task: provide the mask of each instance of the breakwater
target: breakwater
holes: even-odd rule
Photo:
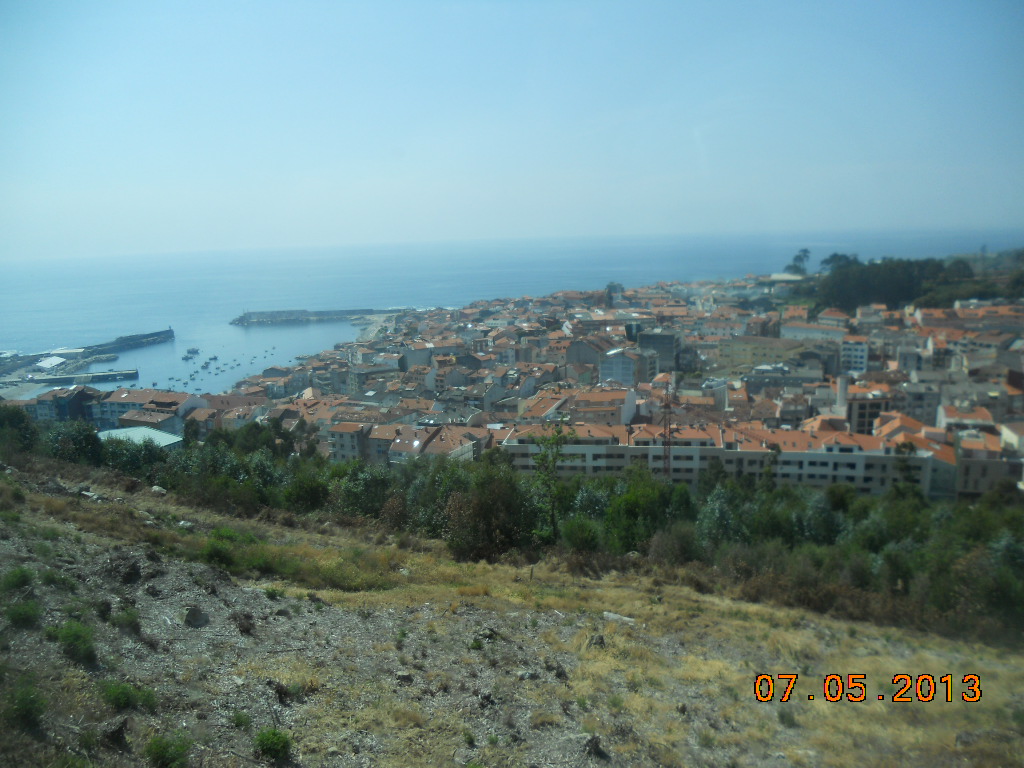
[[[230,321],[232,325],[242,326],[263,325],[271,325],[341,321],[348,321],[365,315],[384,314],[385,310],[364,308],[360,309],[332,310],[287,310],[246,312]],[[389,310],[393,313],[397,310]]]
[[[172,341],[175,337],[173,329],[169,329],[155,332],[129,335],[118,337],[113,341],[90,346],[84,349],[84,356],[94,356],[113,353]]]

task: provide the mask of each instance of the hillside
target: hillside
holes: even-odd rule
[[[5,720],[0,755],[5,765],[82,767],[151,765],[238,766],[272,763],[273,742],[265,737],[263,754],[253,746],[258,733],[274,728],[290,737],[289,765],[300,766],[476,765],[483,766],[657,765],[704,766],[1024,765],[1024,656],[1017,652],[700,593],[701,582],[682,568],[657,568],[627,557],[601,578],[580,578],[555,556],[537,563],[457,564],[437,542],[320,522],[302,528],[288,514],[244,521],[189,506],[102,470],[38,462],[24,472],[10,469],[0,482],[0,600],[4,613],[0,646],[0,707]],[[950,703],[940,681],[933,701],[894,701],[896,674],[951,676]],[[821,683],[828,674],[839,675],[850,693],[849,675],[865,675],[866,701],[826,701]],[[774,702],[756,701],[757,675],[799,674],[790,702],[779,702],[786,681],[775,679]],[[981,694],[975,703],[961,700],[975,695],[963,676],[977,675]]]

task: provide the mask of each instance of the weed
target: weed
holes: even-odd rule
[[[7,695],[3,711],[4,720],[26,731],[36,730],[39,726],[47,705],[46,701],[31,682],[22,681]]]
[[[6,607],[5,612],[5,616],[12,626],[18,628],[31,628],[36,626],[42,614],[42,609],[38,602],[33,600],[26,600],[24,601],[15,603]]]
[[[608,697],[607,702],[608,708],[614,711],[621,711],[624,707],[624,698],[618,694],[613,694]]]
[[[483,649],[483,642],[479,637],[475,637],[471,642],[468,647],[469,650],[478,651]]]
[[[38,541],[32,547],[33,552],[41,561],[49,561],[53,559],[54,555],[54,550],[51,544],[45,541]]]
[[[284,596],[284,591],[280,589],[273,587],[268,587],[264,589],[264,593],[269,600],[275,601]]]
[[[178,732],[171,736],[154,736],[147,744],[144,750],[146,756],[153,768],[187,768],[188,762],[188,755],[193,743],[186,733]]]
[[[45,497],[42,502],[42,510],[49,515],[58,516],[66,514],[68,510],[68,504],[66,500],[49,497]]]
[[[101,733],[96,729],[90,728],[86,728],[79,733],[78,742],[79,748],[88,754],[90,754],[98,750],[101,744]]]
[[[468,729],[464,729],[462,735],[465,743],[467,747],[472,748],[476,747],[476,742],[474,734]]]
[[[487,739],[489,746],[497,746],[499,742],[498,736],[494,734],[490,734]]]
[[[5,592],[9,592],[28,587],[32,584],[33,578],[33,572],[29,569],[25,567],[17,567],[5,573],[0,579],[0,591]]]
[[[408,635],[407,629],[403,628],[398,631],[395,641],[395,646],[398,651],[402,650],[404,646],[404,642]]]
[[[41,572],[40,579],[44,585],[50,586],[74,593],[77,589],[77,582],[70,576],[53,569],[48,569]]]
[[[241,710],[235,710],[231,715],[230,720],[233,727],[247,730],[251,727],[252,719],[249,714]]]
[[[391,718],[397,726],[404,728],[414,727],[423,728],[426,722],[425,718],[421,712],[415,709],[405,708],[398,708],[392,712]]]
[[[262,756],[278,762],[286,760],[289,756],[291,748],[291,737],[286,732],[273,728],[261,730],[255,737],[254,744],[256,751]]]
[[[225,526],[221,526],[213,529],[210,533],[210,538],[215,540],[243,544],[257,543],[258,539],[254,534],[246,531],[241,531]]]
[[[152,689],[137,688],[129,683],[113,681],[106,681],[100,684],[101,696],[106,703],[118,710],[140,708],[144,708],[153,712],[156,708],[156,698],[155,693]]]
[[[706,749],[714,747],[716,741],[714,732],[708,728],[702,728],[697,735],[697,741],[699,746]]]
[[[121,630],[138,636],[141,632],[141,626],[139,614],[136,609],[129,608],[113,615],[110,620],[111,624]]]
[[[561,719],[555,714],[547,712],[535,711],[530,715],[530,727],[533,729],[540,729],[557,725]]]
[[[577,698],[576,703],[579,709],[584,712],[588,711],[590,705],[588,700],[585,696],[581,696]]]
[[[798,727],[798,724],[794,710],[786,707],[783,707],[778,710],[777,715],[779,723],[787,728],[794,728]]]
[[[75,620],[69,620],[56,630],[55,639],[61,643],[64,653],[73,660],[82,663],[90,664],[96,662],[96,653],[93,641],[93,632],[92,628]]]

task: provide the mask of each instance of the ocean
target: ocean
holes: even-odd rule
[[[0,350],[33,353],[110,341],[118,336],[174,328],[175,342],[123,352],[117,361],[96,366],[92,370],[139,368],[138,386],[205,392],[226,392],[239,380],[273,365],[291,365],[297,356],[314,353],[357,338],[360,329],[346,322],[243,328],[230,325],[230,320],[246,310],[371,308],[461,306],[479,299],[544,295],[562,289],[594,290],[614,281],[630,287],[666,280],[696,281],[781,271],[798,249],[810,249],[812,271],[831,252],[858,253],[862,260],[885,256],[914,258],[976,252],[984,245],[990,252],[1024,246],[1024,231],[963,231],[940,233],[822,233],[752,236],[679,236],[593,239],[517,240],[127,256],[85,262],[52,260],[5,264],[0,291]],[[201,351],[194,362],[180,359],[191,346]],[[213,356],[219,357],[204,372],[198,365]]]

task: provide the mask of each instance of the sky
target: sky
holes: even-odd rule
[[[782,232],[1024,228],[1024,4],[1017,0],[815,0],[807,2],[524,0],[344,2],[193,0],[158,2],[3,0],[0,11],[0,262],[31,258],[73,258],[213,250],[486,239]]]

